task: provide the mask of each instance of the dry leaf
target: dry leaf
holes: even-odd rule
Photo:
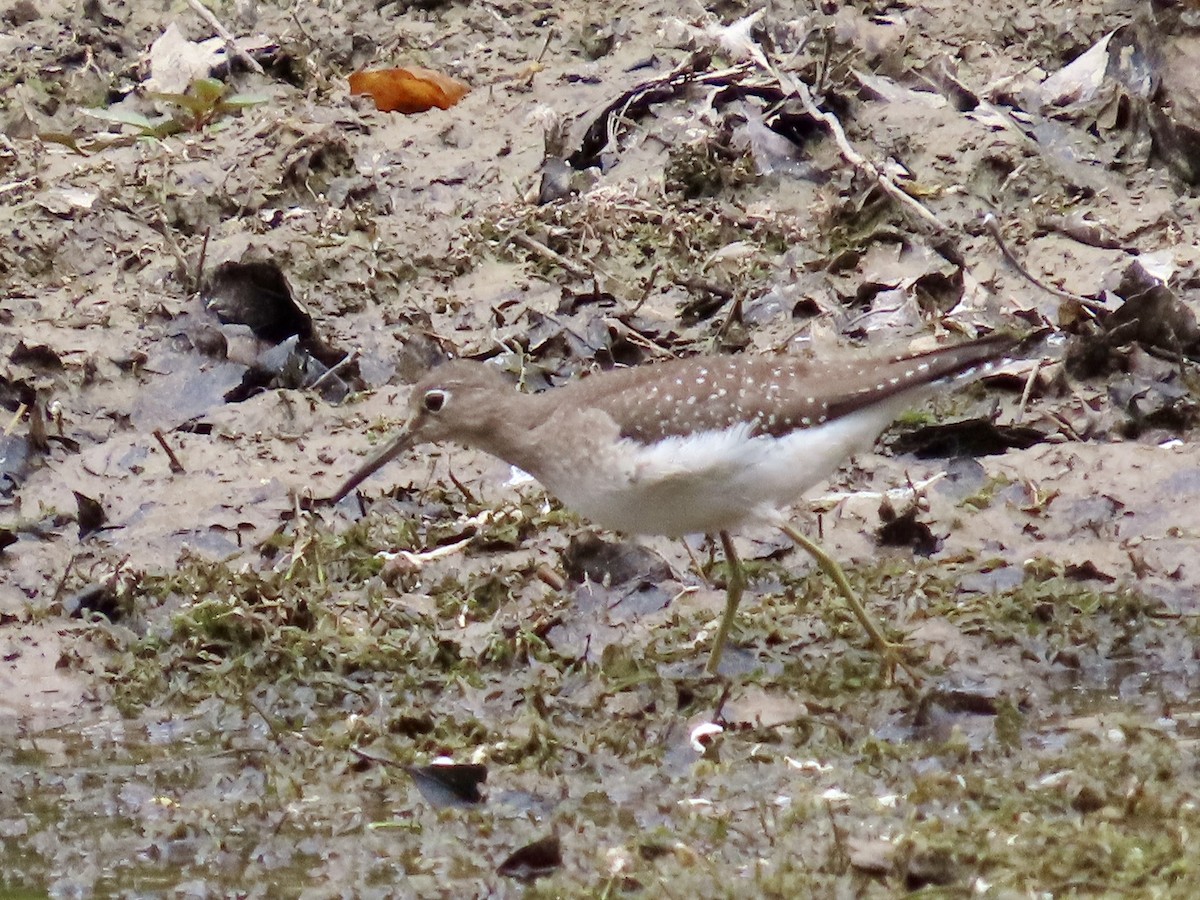
[[[354,72],[348,77],[352,95],[367,94],[374,99],[377,109],[383,112],[398,112],[409,114],[427,111],[433,107],[447,109],[456,104],[469,90],[469,86],[462,81],[436,71],[419,67],[400,68]]]

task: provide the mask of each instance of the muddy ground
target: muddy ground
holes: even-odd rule
[[[1133,2],[810,4],[237,2],[209,6],[264,70],[215,68],[226,105],[152,97],[197,86],[180,62],[151,62],[150,48],[174,25],[184,46],[214,34],[190,4],[0,0],[0,392],[6,415],[0,488],[0,891],[13,896],[862,896],[1197,895],[1200,870],[1190,839],[1200,825],[1196,655],[1200,471],[1194,461],[1200,207],[1190,186],[1192,14]],[[420,448],[335,507],[320,504],[402,418],[407,386],[443,354],[492,358],[536,390],[600,368],[698,352],[882,353],[995,331],[1041,332],[1002,372],[910,416],[796,512],[920,661],[921,683],[890,682],[836,595],[803,554],[769,530],[737,535],[753,579],[720,678],[702,674],[727,574],[710,543],[602,537],[500,463],[456,447]],[[385,65],[426,65],[472,86],[458,105],[413,115],[380,112],[347,89],[350,72]],[[221,289],[220,265],[269,263],[308,312],[299,344],[248,326],[241,288]],[[916,524],[881,533],[883,491]]]

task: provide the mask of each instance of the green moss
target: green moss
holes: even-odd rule
[[[513,793],[546,805],[563,845],[567,865],[531,889],[547,895],[659,890],[708,895],[716,872],[735,872],[738,889],[766,895],[830,894],[847,888],[882,896],[917,888],[933,896],[990,886],[1015,893],[1086,891],[1105,877],[1125,891],[1200,883],[1185,846],[1199,807],[1190,751],[1157,723],[1162,711],[1127,705],[1119,718],[1105,693],[1102,722],[1080,692],[1030,704],[1022,693],[1001,688],[988,713],[942,710],[951,724],[916,735],[916,707],[882,677],[878,657],[826,578],[804,570],[796,558],[755,563],[728,657],[751,669],[728,680],[701,675],[707,643],[695,639],[720,608],[670,607],[655,620],[580,656],[562,653],[551,628],[580,614],[570,592],[550,592],[507,546],[497,550],[484,517],[475,538],[448,560],[428,563],[389,586],[380,579],[375,547],[425,549],[434,535],[457,537],[472,502],[447,492],[434,498],[441,518],[428,524],[374,515],[339,532],[307,519],[277,539],[272,559],[253,569],[188,559],[171,575],[142,579],[130,629],[141,634],[108,662],[112,693],[125,712],[202,718],[235,774],[251,761],[267,784],[252,810],[226,805],[203,787],[204,766],[184,766],[155,788],[177,797],[206,796],[205,809],[175,813],[185,830],[261,818],[320,793],[329,799],[305,808],[324,845],[338,841],[339,797],[358,810],[357,844],[400,830],[422,853],[393,850],[371,857],[412,881],[493,878],[495,865],[522,842],[544,836],[500,826]],[[1052,565],[1032,565],[1016,589],[988,593],[962,591],[961,576],[997,568],[1000,559],[916,560],[900,555],[848,570],[852,585],[898,639],[913,623],[887,621],[894,604],[921,619],[942,619],[984,653],[1092,672],[1113,652],[1144,661],[1163,628],[1158,605],[1137,592],[1073,582]],[[491,800],[479,809],[434,810],[418,797],[403,768],[442,756],[487,762]],[[690,748],[690,728],[717,719],[750,688],[795,710],[768,725],[730,719],[703,755]],[[885,840],[884,872],[861,872],[854,837]],[[548,527],[537,499],[516,507],[532,534]],[[312,873],[316,857],[297,854],[286,871]],[[27,772],[53,764],[44,754],[22,758]],[[254,733],[264,745],[251,757],[236,756]],[[355,756],[360,749],[398,764],[385,766]],[[851,799],[823,799],[833,787]],[[932,670],[926,690],[943,683]]]
[[[1011,483],[1010,479],[1000,473],[988,477],[985,483],[977,492],[962,499],[959,505],[965,508],[976,510],[981,510],[990,507],[996,495]]]

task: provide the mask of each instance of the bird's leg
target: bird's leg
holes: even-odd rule
[[[710,654],[706,669],[707,674],[717,674],[724,646],[728,638],[746,583],[744,570],[729,533],[722,530],[719,534],[729,572],[727,579],[727,595],[725,609]]]
[[[883,658],[885,675],[890,679],[898,664],[917,685],[922,679],[918,673],[906,663],[901,654],[902,646],[887,640],[879,626],[856,595],[840,565],[817,544],[789,523],[780,524],[782,532],[811,556],[822,570],[833,580],[848,606],[866,631],[873,646]]]

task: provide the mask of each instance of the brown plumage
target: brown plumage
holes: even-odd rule
[[[601,525],[628,532],[676,535],[726,530],[749,518],[767,518],[833,472],[850,454],[869,445],[893,418],[943,381],[973,371],[1012,347],[1012,339],[994,336],[950,347],[880,358],[826,363],[797,357],[714,356],[687,358],[600,373],[539,394],[521,394],[494,366],[458,360],[436,368],[412,389],[409,421],[395,439],[342,486],[335,498],[339,499],[413,443],[453,440],[488,452],[530,473],[566,504]]]
[[[1006,336],[992,336],[978,340],[914,354],[829,362],[791,356],[707,356],[684,358],[607,372],[576,381],[552,393],[561,404],[600,406],[619,423],[622,436],[645,442],[749,422],[752,436],[769,435],[777,437],[840,417],[913,388],[963,373],[1008,351],[1015,342]]]

